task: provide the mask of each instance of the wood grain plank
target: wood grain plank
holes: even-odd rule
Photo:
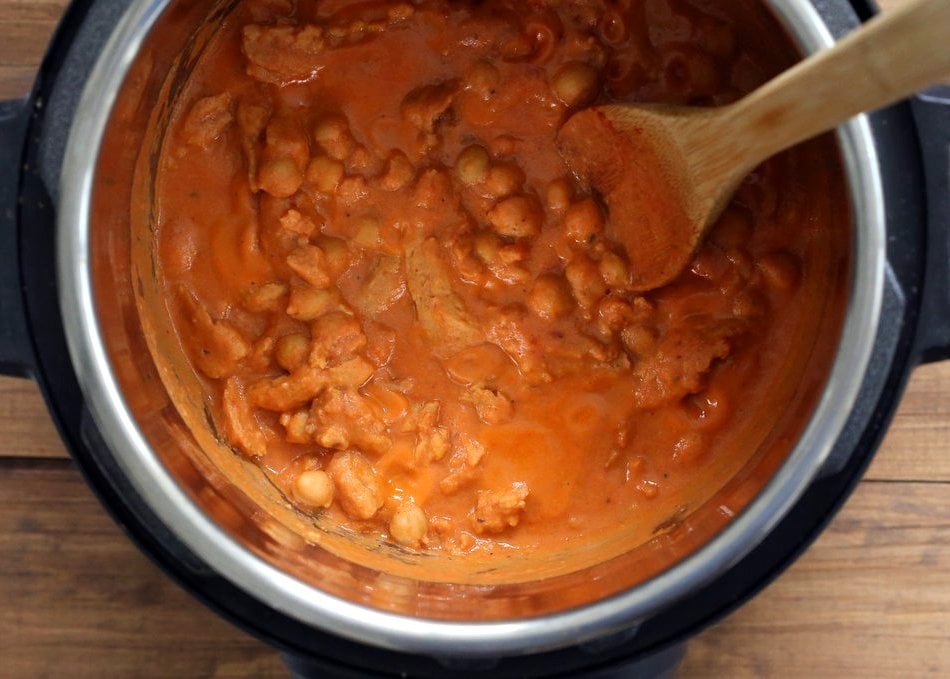
[[[41,22],[33,22],[9,21],[4,24],[3,39],[0,43],[0,62],[12,66],[31,66],[35,68],[39,63],[47,47],[48,39],[45,34],[51,31],[55,26],[55,21]]]
[[[275,652],[214,615],[169,580],[135,548],[104,513],[69,461],[32,468],[10,463],[0,464],[0,603],[0,675],[10,677],[286,677]]]
[[[68,0],[4,0],[0,5],[0,23],[5,25],[17,23],[35,23],[47,25],[57,23],[68,4]]]
[[[803,558],[765,592],[715,628],[701,635],[691,643],[680,675],[682,679],[697,677],[950,677],[950,487],[945,484],[863,483],[839,516]]]
[[[0,377],[0,459],[7,457],[64,458],[68,455],[51,420],[37,386],[29,380],[18,378]]]
[[[907,3],[910,0],[877,0],[877,4],[882,11],[890,11],[900,7]]]
[[[30,91],[33,84],[36,69],[34,65],[18,66],[12,66],[0,65],[0,100],[18,99],[26,96]]]
[[[950,481],[950,361],[919,367],[912,376],[891,427],[865,478],[875,480]]]
[[[46,50],[49,39],[67,5],[69,0],[0,0],[0,55],[0,99],[9,99],[22,97],[30,91],[36,70]]]

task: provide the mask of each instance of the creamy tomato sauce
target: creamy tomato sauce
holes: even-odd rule
[[[734,100],[783,64],[738,40],[744,31],[710,3],[680,0],[525,2],[511,0],[390,2],[254,0],[240,3],[194,68],[167,134],[156,184],[160,275],[181,345],[205,384],[216,429],[236,453],[256,461],[300,512],[415,550],[482,553],[557,545],[642,523],[644,538],[692,499],[713,493],[748,451],[734,451],[730,438],[749,413],[778,421],[784,404],[770,401],[807,316],[815,312],[801,292],[819,271],[805,261],[817,224],[802,203],[823,175],[801,159],[773,161],[748,180],[686,272],[667,288],[641,295],[632,291],[630,266],[603,203],[571,176],[553,143],[559,127],[572,113],[594,103],[627,100],[714,104]],[[806,157],[833,167],[833,153]]]

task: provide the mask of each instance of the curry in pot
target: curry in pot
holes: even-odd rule
[[[847,275],[847,252],[829,247],[828,233],[848,234],[835,151],[825,139],[770,161],[748,178],[686,273],[664,289],[638,294],[630,284],[631,268],[602,201],[569,173],[554,144],[559,126],[573,113],[591,104],[628,100],[707,104],[732,102],[787,64],[753,22],[703,0],[446,1],[246,0],[237,5],[194,67],[166,134],[155,183],[159,277],[181,347],[204,385],[215,429],[236,454],[255,461],[300,513],[409,550],[460,555],[561,548],[626,528],[630,546],[644,540],[672,516],[686,512],[723,487],[800,398],[806,371],[823,374],[829,360],[809,363],[821,317],[843,312],[827,281]]]

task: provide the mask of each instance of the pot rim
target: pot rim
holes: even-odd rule
[[[144,40],[171,0],[134,0],[104,47],[85,86],[69,135],[60,180],[61,201],[56,230],[57,274],[61,309],[71,360],[91,414],[117,463],[156,515],[193,552],[244,592],[293,618],[327,632],[386,649],[437,656],[492,657],[547,651],[588,641],[636,625],[726,570],[758,545],[801,496],[821,469],[857,400],[862,375],[867,369],[880,318],[885,270],[885,207],[877,154],[867,116],[859,116],[837,130],[855,219],[854,262],[849,303],[836,357],[822,396],[791,454],[747,508],[707,544],[661,574],[615,596],[568,611],[536,618],[474,623],[448,622],[386,612],[338,598],[304,583],[247,550],[201,512],[155,455],[134,419],[110,364],[94,299],[90,245],[91,204],[99,150],[117,94]],[[830,32],[809,0],[764,0],[804,53],[809,54],[835,43]]]

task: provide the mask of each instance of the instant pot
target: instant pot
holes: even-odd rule
[[[787,459],[728,524],[684,559],[643,583],[588,600],[558,600],[567,591],[542,583],[504,587],[437,587],[385,576],[325,554],[314,557],[326,580],[305,582],[291,566],[305,548],[301,540],[250,504],[222,478],[196,461],[194,442],[162,391],[136,321],[128,234],[105,240],[95,234],[94,176],[98,161],[134,166],[137,137],[122,123],[146,115],[160,84],[146,67],[186,52],[195,40],[193,17],[227,9],[227,3],[174,0],[75,0],[65,14],[28,100],[0,103],[0,350],[0,370],[36,379],[69,450],[104,505],[135,542],[174,579],[218,613],[281,650],[296,674],[437,676],[489,672],[494,676],[661,674],[675,665],[685,640],[747,600],[785,569],[821,531],[861,476],[884,433],[910,371],[921,362],[950,359],[950,88],[936,88],[908,102],[852,121],[838,132],[855,222],[855,258],[850,302],[836,362],[811,420]],[[870,17],[875,9],[857,0],[765,0],[804,53],[820,49]],[[476,618],[480,609],[493,612],[486,621],[467,621],[446,613],[463,606]],[[141,51],[158,33],[168,37],[166,51]],[[92,284],[95,267],[108,282],[106,296]],[[571,582],[595,581],[606,571],[593,571]]]

